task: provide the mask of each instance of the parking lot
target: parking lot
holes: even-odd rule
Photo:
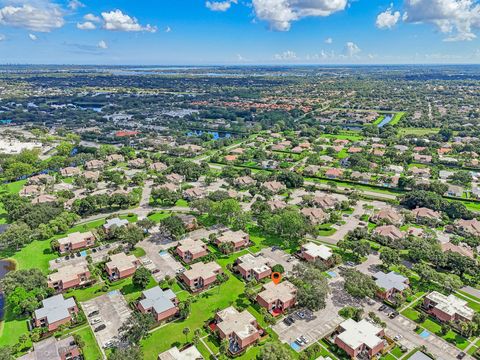
[[[86,262],[86,253],[82,252],[77,252],[77,254],[73,256],[66,256],[57,258],[53,260],[50,260],[49,265],[50,270],[54,270],[58,269],[67,265],[79,266]],[[97,263],[105,260],[108,256],[108,252],[116,247],[120,244],[115,242],[95,247],[91,249],[87,254],[91,256],[93,263]],[[80,254],[83,253],[83,255]]]
[[[311,312],[311,316],[307,316],[310,312],[305,310],[301,311],[306,315],[302,318],[296,311],[292,316],[296,322],[288,326],[283,320],[273,326],[273,330],[279,335],[279,340],[290,345],[302,336],[306,339],[307,345],[312,343],[324,337],[335,329],[344,319],[338,315],[338,311],[345,306],[363,306],[363,302],[348,295],[343,289],[343,279],[338,276],[329,280],[329,284],[332,291],[327,298],[326,304],[325,308],[315,312]],[[304,347],[300,347],[295,350],[300,351]]]
[[[285,270],[287,275],[291,272],[294,266],[299,263],[299,260],[291,255],[284,252],[283,250],[273,247],[273,251],[272,248],[268,248],[262,249],[261,253],[267,258],[271,260],[273,264],[279,264],[283,266]]]
[[[169,242],[164,242],[157,237],[150,237],[137,244],[146,251],[146,255],[140,259],[153,274],[154,277],[158,282],[164,279],[166,275],[173,277],[180,271],[184,271],[184,267],[180,262],[176,261],[168,251],[170,247],[176,246],[177,242],[167,241]]]
[[[118,341],[118,330],[131,314],[131,310],[123,296],[119,291],[113,291],[109,293],[95,298],[86,302],[81,303],[83,309],[97,341],[97,342],[102,348],[107,347]]]

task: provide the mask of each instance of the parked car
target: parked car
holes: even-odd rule
[[[94,329],[94,332],[98,332],[105,329],[106,327],[106,325],[104,324],[102,324],[98,326]]]
[[[458,359],[462,359],[466,356],[465,352],[460,352],[457,356]]]
[[[384,311],[387,307],[386,305],[381,305],[378,310],[380,311]]]
[[[101,323],[101,319],[99,318],[95,318],[93,319],[92,319],[90,323],[92,324],[90,325],[95,325],[99,323],[100,321]]]
[[[97,309],[95,310],[94,310],[88,314],[88,317],[92,317],[97,315],[99,314],[99,310]]]

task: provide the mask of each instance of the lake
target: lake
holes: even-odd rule
[[[14,265],[11,261],[5,260],[0,260],[0,279],[1,279],[10,271],[14,270]],[[4,307],[4,298],[2,293],[0,291],[0,320],[3,319]]]
[[[379,128],[383,127],[392,121],[392,120],[394,116],[391,114],[386,114],[384,118],[378,125]]]

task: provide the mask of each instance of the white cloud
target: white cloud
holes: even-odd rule
[[[397,11],[393,12],[392,7],[393,9],[393,4],[391,4],[389,8],[383,12],[379,14],[378,15],[376,21],[376,27],[380,29],[391,29],[397,24],[400,19],[401,15],[399,11]]]
[[[0,34],[0,41],[2,41],[6,40],[6,36],[2,34]]]
[[[63,16],[63,10],[56,4],[52,3],[47,0],[41,0],[35,2],[22,4],[18,6],[12,5],[8,5],[0,9],[0,25],[29,29],[29,30],[41,32],[49,32],[54,29],[62,27],[65,23]]]
[[[326,17],[336,12],[344,10],[347,6],[348,0],[252,0],[254,11],[257,18],[268,22],[272,30],[281,31],[288,31],[293,21],[299,20],[305,17]]]
[[[137,19],[128,15],[117,9],[113,11],[107,12],[101,12],[104,22],[104,27],[106,30],[117,31],[135,32],[142,31],[151,32],[153,33],[157,31],[157,27],[147,24],[146,26],[142,26]]]
[[[230,8],[232,3],[237,3],[237,0],[226,0],[224,1],[206,1],[205,6],[209,9],[213,11],[225,12],[226,11]]]
[[[103,49],[107,49],[108,47],[107,43],[103,40],[101,40],[97,45],[98,48]]]
[[[97,16],[91,13],[84,15],[84,19],[87,21],[94,22],[98,23],[102,21],[101,20],[100,17]]]
[[[167,26],[164,31],[164,32],[169,33],[172,31],[172,30],[170,26]]]
[[[240,54],[237,54],[236,56],[236,60],[239,62],[244,62],[248,60]]]
[[[354,57],[361,52],[361,50],[358,46],[358,45],[352,42],[347,42],[345,45],[343,53],[346,57],[350,58]]]
[[[30,34],[32,33],[28,34],[28,37],[31,39],[29,40],[35,41],[39,38],[34,34]]]
[[[96,29],[96,25],[92,22],[91,21],[87,21],[82,23],[77,23],[77,28],[81,30],[92,30]]]
[[[280,54],[275,54],[274,57],[275,60],[288,61],[292,61],[297,59],[297,56],[295,52],[288,50]]]
[[[328,44],[332,44],[333,43],[333,39],[330,37],[329,37],[325,39],[325,43]]]
[[[404,5],[406,11],[406,15],[403,21],[414,23],[429,23],[435,25],[440,32],[446,34],[445,41],[466,41],[475,39],[476,35],[474,31],[480,29],[480,4],[475,0],[405,0]]]
[[[78,0],[72,0],[68,3],[68,7],[73,10],[77,10],[77,9],[85,7],[85,4],[84,4]]]

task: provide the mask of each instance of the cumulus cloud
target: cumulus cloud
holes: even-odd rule
[[[85,4],[84,4],[78,0],[72,0],[68,3],[68,7],[73,10],[77,10],[77,9],[85,7]]]
[[[91,13],[84,15],[84,19],[87,21],[94,22],[98,23],[102,21],[101,20],[100,17],[97,16]]]
[[[6,40],[6,36],[2,34],[0,34],[0,41],[2,41]]]
[[[473,32],[480,27],[480,4],[474,0],[405,0],[404,4],[406,13],[403,21],[414,23],[429,23],[435,25],[440,32],[446,34],[445,41],[466,41],[475,39],[477,35]]]
[[[164,32],[169,33],[173,30],[170,28],[172,27],[168,26],[164,29]]]
[[[30,3],[25,3],[18,6],[14,4],[5,6],[0,9],[0,25],[11,26],[11,27],[24,28],[34,31],[41,32],[48,32],[61,27],[65,24],[63,11],[58,5],[45,0],[41,0]]]
[[[97,45],[98,48],[103,49],[107,49],[108,47],[107,43],[103,40],[101,40]]]
[[[31,39],[29,40],[35,41],[39,38],[34,34],[30,34],[32,33],[28,34],[28,37]]]
[[[361,52],[361,50],[358,46],[358,45],[352,42],[347,42],[344,47],[343,53],[344,55],[345,56],[349,58],[355,57],[357,55]]]
[[[274,57],[275,60],[288,61],[292,61],[297,59],[297,56],[295,52],[288,50],[284,52],[279,54],[275,54]]]
[[[231,8],[232,3],[237,3],[237,0],[227,0],[225,1],[206,1],[205,6],[209,9],[213,11],[225,12],[226,11]]]
[[[348,0],[252,0],[254,11],[257,18],[268,22],[271,29],[279,31],[287,31],[291,28],[291,23],[306,17],[325,17],[337,12],[344,10],[347,6]]]
[[[106,30],[117,31],[135,32],[144,31],[153,33],[157,31],[157,27],[147,24],[146,26],[142,26],[137,19],[128,15],[117,9],[113,11],[107,12],[102,12],[101,14],[104,21],[104,26],[103,26]]]
[[[328,44],[332,44],[333,43],[333,39],[330,37],[329,37],[325,39],[325,43]]]
[[[86,21],[82,23],[77,23],[77,28],[81,30],[92,30],[96,29],[96,25],[92,22],[90,21]]]
[[[389,8],[383,12],[379,14],[378,15],[376,21],[376,27],[380,29],[391,29],[397,24],[401,17],[401,15],[399,11],[393,11],[393,4],[391,4]]]

